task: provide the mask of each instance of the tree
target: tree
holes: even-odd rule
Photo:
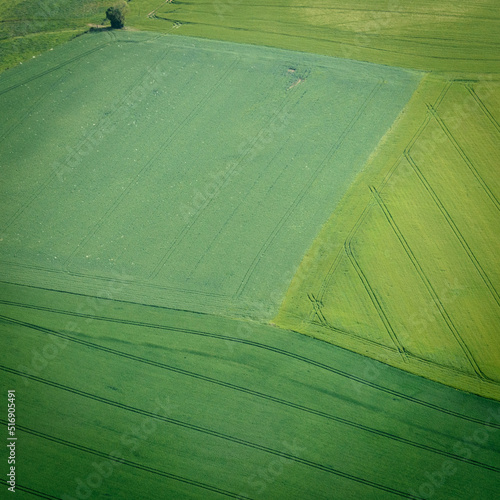
[[[120,29],[124,27],[125,21],[125,15],[127,11],[128,7],[127,3],[123,1],[119,3],[114,6],[108,8],[106,12],[106,17],[111,23],[111,27],[114,29]]]

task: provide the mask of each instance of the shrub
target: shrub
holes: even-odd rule
[[[125,21],[125,15],[128,8],[127,3],[123,1],[113,6],[108,8],[106,12],[106,17],[111,23],[111,27],[114,29],[120,29],[124,27]]]

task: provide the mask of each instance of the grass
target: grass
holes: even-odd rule
[[[0,72],[27,60],[37,56],[82,34],[89,30],[89,23],[100,23],[105,17],[105,7],[109,2],[102,0],[1,0],[0,5]]]
[[[391,0],[345,2],[320,0],[305,5],[297,0],[270,0],[247,3],[241,0],[209,0],[205,2],[193,2],[150,0],[132,0],[125,22],[128,28],[268,46],[428,71],[453,72],[499,73],[500,69],[499,49],[500,45],[500,6],[493,0],[474,2],[443,0],[436,1],[420,0],[417,5]],[[84,2],[61,0],[25,0],[0,3],[0,18],[4,21],[0,30],[0,70],[14,65],[88,30],[88,24],[102,22],[106,8],[113,3],[105,0],[88,0]]]
[[[431,489],[433,498],[493,499],[498,492],[500,404],[456,391],[307,337],[262,325],[120,301],[1,283],[0,296],[3,338],[12,348],[0,354],[2,392],[16,387],[17,415],[18,496],[29,497],[28,492],[69,500],[87,494],[97,497],[146,498],[170,497],[181,498],[327,498],[333,490],[342,498],[427,498]]]
[[[270,319],[275,315],[303,255],[369,155],[415,89],[421,75],[417,73],[285,51],[142,33],[107,32],[85,36],[6,75],[0,94],[0,105],[11,116],[0,127],[5,152],[2,212],[2,259],[16,280],[96,293],[110,280],[124,287],[124,293],[155,303],[232,316]]]
[[[490,110],[498,95],[498,83],[485,78],[473,81],[443,80],[427,77],[398,121],[393,127],[316,241],[295,277],[277,321],[280,325],[300,330],[342,346],[361,352],[399,367],[462,389],[498,399],[500,395],[500,354],[497,340],[500,323],[498,287],[500,267],[498,261],[498,180],[494,158],[498,157],[498,123]]]

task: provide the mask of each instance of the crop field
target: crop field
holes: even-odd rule
[[[96,294],[111,280],[127,298],[141,296],[150,303],[212,313],[270,319],[274,316],[301,258],[373,149],[416,88],[421,75],[411,72],[284,51],[135,33],[99,33],[77,40],[11,73],[0,90],[0,106],[10,111],[0,128],[4,170],[2,209],[2,258],[9,280]]]
[[[426,0],[410,3],[400,0],[357,0],[353,2],[334,0],[316,0],[304,3],[298,0],[211,0],[186,2],[174,0],[133,0],[128,3],[127,26],[136,29],[268,46],[429,71],[472,72],[500,72],[500,33],[498,27],[500,16],[500,5],[494,0],[470,1]],[[115,2],[106,0],[0,0],[0,70],[43,52],[88,30],[90,24],[106,23],[104,14],[107,7]]]
[[[500,450],[500,404],[457,391],[310,338],[267,326],[112,300],[15,285],[4,285],[0,291],[2,336],[11,348],[0,353],[1,387],[17,387],[18,408],[18,456],[23,459],[18,475],[20,498],[196,498],[426,498],[431,491],[433,498],[492,499],[499,494]]]
[[[481,72],[500,71],[500,33],[498,26],[500,15],[500,4],[494,0],[477,1],[423,0],[408,2],[401,0],[358,0],[349,2],[336,0],[316,0],[309,2],[298,0],[226,0],[190,1],[132,0],[129,15],[131,25],[146,30],[173,30],[180,34],[277,47],[428,71]]]
[[[498,339],[500,328],[499,196],[500,190],[497,161],[500,152],[495,103],[500,94],[498,82],[487,79],[468,81],[425,79],[400,122],[394,127],[368,168],[346,197],[346,203],[332,217],[309,252],[316,257],[305,259],[286,300],[278,322],[293,328],[302,320],[302,328],[322,338],[419,374],[439,380],[459,388],[500,399],[500,351]]]
[[[500,496],[500,3],[493,1],[299,0],[130,0],[124,30],[110,30],[104,12],[115,0],[0,0],[0,385],[5,409],[0,418],[1,439],[15,435],[16,494],[22,499],[240,499],[299,500],[338,499],[489,500]],[[13,448],[2,453],[0,499],[9,485],[7,459]],[[14,415],[7,412],[8,390],[16,390]]]

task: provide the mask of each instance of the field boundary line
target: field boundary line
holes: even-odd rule
[[[431,121],[431,118],[428,113],[419,127],[412,136],[406,145],[406,146],[392,167],[384,178],[379,186],[378,191],[381,193],[400,165],[405,153],[410,151],[414,146]],[[433,106],[437,110],[443,101],[454,82],[447,80],[444,85]]]
[[[487,274],[478,260],[451,216],[446,208],[414,160],[408,152],[405,152],[405,157],[414,170],[422,184],[437,206],[446,220],[448,224],[457,238],[486,285],[498,306],[500,306],[500,296]]]
[[[377,47],[372,44],[349,43],[338,39],[332,39],[289,33],[290,32],[267,31],[263,29],[259,29],[230,26],[222,26],[223,29],[230,31],[242,31],[256,34],[261,33],[269,35],[300,39],[319,41],[326,44],[352,47],[356,49],[360,48],[369,50],[373,52],[396,54],[400,56],[408,56],[425,60],[429,59],[443,61],[462,61],[499,62],[500,58],[456,57],[451,56],[423,55],[417,51],[412,51],[392,50],[385,48]],[[220,30],[222,25],[212,23],[192,21],[186,21],[183,23],[194,25],[210,27],[216,27]],[[365,36],[374,39],[387,39],[387,37],[383,37],[379,34],[366,33]],[[175,23],[175,19],[160,16],[156,16],[157,19]],[[347,58],[340,55],[329,56],[329,57],[347,60]],[[378,64],[360,60],[356,62],[370,64]],[[413,69],[416,71],[424,72],[424,70]],[[392,41],[396,37],[389,37]],[[462,46],[457,46],[457,48],[462,48]],[[401,69],[407,69],[402,66]]]
[[[270,351],[325,370],[339,376],[361,384],[371,388],[439,412],[450,415],[463,420],[489,427],[500,429],[500,424],[486,421],[444,408],[440,406],[408,395],[362,378],[344,371],[295,353],[276,347],[239,337],[233,337],[196,330],[192,330],[166,326],[127,321],[127,324],[133,324],[183,333],[207,337],[246,345]],[[110,350],[108,348],[50,329],[1,315],[0,319],[14,325],[36,330],[42,333],[66,339],[75,343],[93,347],[100,350]],[[61,312],[64,314],[81,317],[89,317],[100,320],[121,323],[125,321],[111,318],[101,317],[79,313]],[[209,378],[198,374],[159,363],[167,369],[179,370],[178,373],[190,376]],[[146,364],[148,360],[117,350],[118,355],[122,354],[131,359],[137,358]],[[227,383],[213,378],[214,383],[218,382]]]
[[[259,261],[262,254],[271,243],[293,211],[302,200],[314,182],[319,176],[326,166],[342,145],[356,124],[363,115],[368,106],[383,85],[383,80],[379,80],[374,86],[370,93],[360,107],[340,136],[336,142],[334,143],[318,166],[309,178],[304,186],[290,206],[286,211],[281,219],[257,254],[252,264],[246,273],[234,297],[240,297],[244,291]]]
[[[345,245],[343,245],[338,251],[333,261],[321,283],[317,296],[318,300],[322,302],[337,268],[344,256],[348,256],[345,250]],[[373,207],[373,201],[370,201],[359,216],[356,222],[349,232],[350,235],[354,236],[357,231],[366,218],[370,209]],[[390,177],[401,161],[401,157],[399,157],[390,169],[386,177]],[[383,346],[377,343],[375,344]]]
[[[464,353],[472,368],[479,378],[490,381],[484,374],[477,363],[464,340],[462,338],[432,285],[410,247],[404,236],[392,216],[387,206],[374,186],[370,186],[373,196],[382,210],[384,215],[404,249],[406,253],[426,287],[434,302],[441,314],[452,334]]]
[[[321,287],[318,293],[318,298],[321,302],[328,287],[343,254],[349,256],[345,250],[345,243],[344,248],[340,249],[326,275],[322,282]],[[358,218],[350,233],[351,240],[366,218],[373,205],[373,198],[365,208]],[[430,120],[428,115],[409,141],[407,148],[411,148],[416,142],[427,126]],[[382,189],[389,181],[392,176],[398,168],[403,158],[402,153],[396,160],[383,179],[381,186]],[[452,82],[447,81],[436,100],[435,107],[437,108],[443,100],[452,85]],[[398,350],[399,340],[395,341],[388,329],[389,336]],[[380,317],[380,312],[377,306],[372,299],[372,303]],[[381,318],[387,330],[386,322]],[[385,313],[382,310],[382,313],[385,317]],[[368,292],[371,299],[372,295]],[[393,332],[392,326],[390,327]],[[405,348],[401,345],[403,349]]]
[[[232,297],[228,294],[220,294],[193,289],[184,288],[157,284],[141,280],[132,276],[127,276],[128,279],[96,274],[89,274],[46,267],[35,265],[24,264],[19,262],[8,261],[0,259],[0,264],[14,268],[28,269],[32,271],[40,271],[44,273],[53,274],[57,275],[62,278],[71,277],[79,278],[108,283],[121,284],[131,286],[138,288],[145,288],[151,290],[158,290],[183,294],[208,296],[217,301],[222,299]],[[30,285],[2,280],[0,275],[0,282],[15,284],[21,286],[31,286],[35,288],[45,289],[49,291],[58,291],[66,293],[79,295],[78,293],[66,290],[53,289],[35,285]],[[154,307],[154,304],[141,304]],[[189,312],[198,313],[194,310],[189,310]],[[100,297],[99,298],[104,299],[107,297]]]
[[[5,88],[7,89],[0,90],[0,96],[44,76],[60,69],[86,56],[98,51],[116,41],[117,40],[113,39],[100,45],[71,58],[38,74],[26,79],[19,83],[11,85],[12,86]]]
[[[439,115],[436,109],[432,105],[428,104],[427,106],[430,113],[444,132],[460,156],[488,196],[498,210],[500,210],[500,203],[494,194],[490,189],[487,184],[481,176],[476,168],[463,149],[457,141],[443,120]]]

